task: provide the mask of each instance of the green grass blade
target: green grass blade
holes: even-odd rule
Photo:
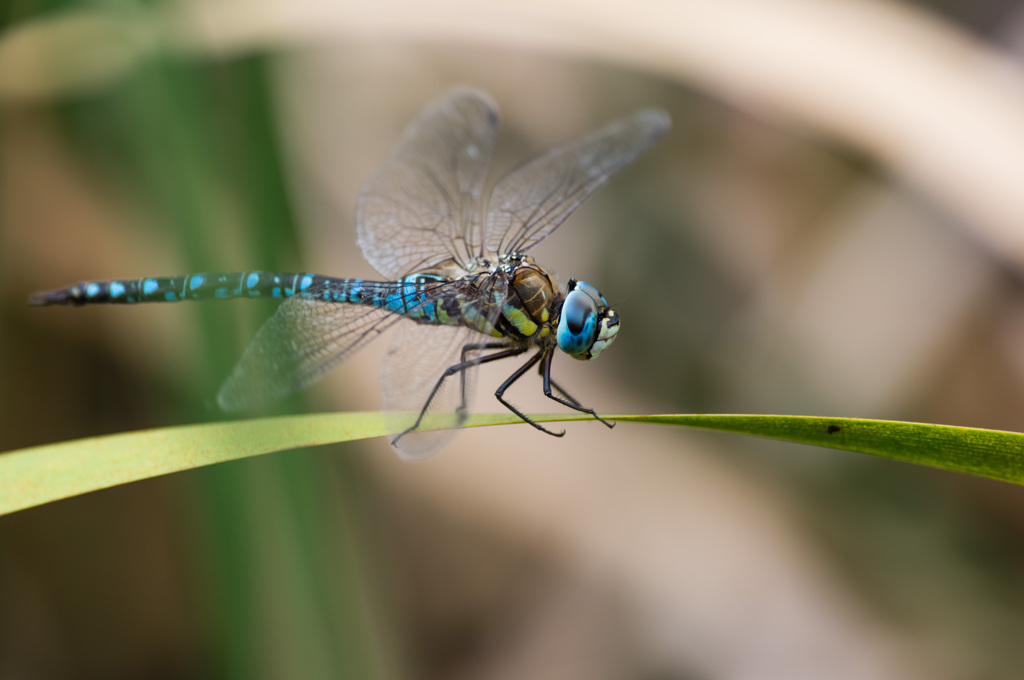
[[[690,415],[645,415],[609,416],[615,420],[685,426],[751,435],[856,452],[1019,484],[1024,483],[1024,434],[1012,432],[908,422],[807,416],[694,414]]]
[[[167,428],[90,438],[14,451],[0,455],[0,515],[91,491],[174,472],[267,453],[382,436],[387,432],[380,413],[353,412],[270,418]],[[608,417],[618,421],[676,425],[745,434],[864,453],[1019,484],[1024,483],[1024,435],[1010,432],[904,422],[798,416],[751,415],[621,415]],[[472,415],[468,426],[511,424],[519,421],[514,415]],[[587,419],[588,415],[537,415],[537,421],[550,422]]]
[[[0,515],[87,492],[170,473],[283,450],[383,436],[386,432],[381,413],[346,413],[283,417],[213,423],[138,431],[52,444],[0,454]]]

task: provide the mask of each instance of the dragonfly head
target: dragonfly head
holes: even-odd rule
[[[567,292],[562,307],[557,329],[556,338],[559,348],[574,358],[581,360],[589,360],[597,357],[614,339],[619,327],[619,318],[615,310],[610,309],[604,297],[591,284],[571,279],[567,286]]]

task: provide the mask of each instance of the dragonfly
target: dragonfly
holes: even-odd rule
[[[613,426],[562,388],[550,375],[556,348],[576,360],[593,360],[613,342],[619,329],[620,317],[593,285],[572,278],[560,289],[553,274],[526,253],[558,228],[594,190],[647,149],[670,128],[670,116],[658,109],[642,110],[539,155],[504,176],[485,192],[499,124],[498,108],[489,94],[461,86],[432,101],[406,128],[377,172],[367,181],[358,198],[355,223],[358,244],[365,259],[385,280],[375,281],[313,274],[257,271],[84,281],[61,289],[34,293],[30,305],[125,304],[247,298],[278,298],[284,300],[256,334],[216,396],[219,407],[229,412],[255,409],[309,385],[396,325],[381,371],[382,404],[393,445],[404,459],[419,459],[440,451],[467,417],[477,366],[530,353],[529,358],[494,391],[498,401],[522,420],[548,435],[563,436],[535,421],[504,397],[509,387],[537,365],[545,397]]]

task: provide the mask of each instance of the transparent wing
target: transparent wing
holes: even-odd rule
[[[389,347],[381,372],[382,397],[386,421],[392,439],[413,425],[439,379],[447,368],[462,362],[461,353],[464,346],[485,337],[467,328],[451,326],[426,326],[405,322],[397,329]],[[402,458],[408,460],[421,459],[440,451],[456,433],[455,428],[463,423],[468,411],[462,408],[463,400],[470,406],[475,386],[475,369],[471,369],[445,379],[426,412],[424,423],[442,428],[437,430],[416,430],[401,436],[395,446]]]
[[[496,185],[489,199],[485,233],[487,251],[500,253],[527,250],[550,234],[596,189],[623,167],[634,160],[670,127],[670,119],[664,111],[645,110],[610,124],[579,139],[546,152],[503,177]]]
[[[218,394],[218,404],[226,411],[246,410],[280,399],[310,384],[404,318],[400,315],[373,306],[334,302],[318,299],[325,289],[313,286],[303,297],[293,297],[284,301],[258,331]],[[500,311],[506,293],[504,280],[484,276],[477,281],[457,280],[434,285],[416,301],[420,305],[428,305],[439,299],[449,300],[455,296],[467,297],[476,301],[472,307],[486,320],[493,321]],[[423,338],[408,346],[407,362],[416,363],[416,356],[425,356],[424,368],[434,370],[430,358],[436,332],[442,337],[446,326],[420,326],[410,321],[409,326],[425,329]],[[394,293],[402,288],[397,284],[366,283]],[[410,303],[410,314],[417,307]]]
[[[457,262],[465,263],[478,253],[481,242],[481,202],[483,187],[491,162],[498,120],[497,107],[485,93],[460,87],[432,102],[404,132],[382,166],[363,188],[357,203],[357,241],[365,257],[378,272],[389,279],[396,279],[453,257]]]
[[[251,409],[282,398],[315,381],[402,318],[374,307],[332,303],[319,300],[293,297],[282,303],[274,314],[259,330],[219,392],[217,400],[222,410],[231,411]]]

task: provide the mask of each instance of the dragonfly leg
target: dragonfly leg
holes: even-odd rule
[[[431,403],[446,379],[456,374],[463,374],[468,369],[487,362],[517,356],[525,352],[528,348],[513,347],[478,359],[465,360],[465,356],[470,352],[487,348],[488,342],[477,345],[472,344],[464,346],[462,352],[463,361],[446,369],[435,384],[413,425],[397,435],[391,445],[396,445],[397,441],[405,435],[417,429],[421,423]],[[460,408],[465,411],[465,383],[463,378],[462,386],[463,390],[463,403]],[[508,345],[497,345],[502,348]]]
[[[550,375],[551,366],[554,354],[549,351],[545,356],[540,368],[541,373],[543,377],[543,389],[545,396],[579,412],[587,413],[609,428],[613,428],[614,424],[600,417],[593,409],[582,406],[577,400],[567,393],[564,389],[557,385]],[[564,398],[560,397],[552,392],[552,388],[558,391]]]
[[[554,379],[550,377],[550,372],[548,372],[548,380],[552,388],[559,393],[565,398],[569,400],[574,406],[581,406],[581,403],[577,400],[563,388],[556,383]],[[543,377],[545,374],[545,368],[550,366],[552,359],[548,359],[547,361],[541,363],[538,369],[538,374]]]
[[[468,362],[467,356],[472,352],[494,349],[505,349],[509,346],[505,343],[489,342],[491,343],[472,343],[464,345],[461,352],[461,362],[464,364]],[[460,372],[460,390],[461,398],[459,410],[459,414],[465,414],[468,409],[466,388],[467,374],[465,369]]]
[[[499,386],[495,393],[496,398],[507,408],[527,423],[539,430],[553,436],[560,437],[564,435],[566,431],[556,432],[551,431],[537,423],[523,413],[510,403],[503,398],[504,392],[515,382],[546,355],[550,357],[550,350],[541,350],[532,357]]]

